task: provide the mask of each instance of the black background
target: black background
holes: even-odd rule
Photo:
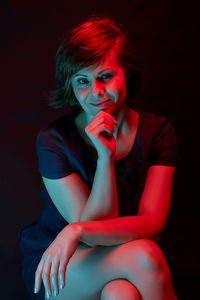
[[[55,88],[55,53],[61,38],[66,30],[89,17],[92,13],[110,15],[126,27],[142,60],[144,72],[142,86],[134,100],[136,105],[145,110],[169,117],[175,128],[179,145],[179,155],[174,185],[174,195],[170,215],[161,240],[161,246],[170,267],[174,284],[178,299],[195,299],[198,294],[195,290],[198,286],[199,256],[198,240],[199,214],[198,206],[199,198],[198,186],[199,139],[199,104],[200,98],[199,85],[199,10],[194,1],[163,0],[107,1],[34,1],[21,0],[15,1],[1,1],[0,5],[1,23],[1,32],[0,36],[1,46],[1,102],[0,117],[1,146],[0,150],[1,214],[0,222],[1,234],[0,240],[1,278],[1,299],[29,299],[22,281],[20,271],[21,255],[17,238],[17,232],[22,225],[34,219],[39,215],[42,205],[39,195],[41,184],[40,176],[37,170],[37,159],[35,149],[35,139],[40,128],[62,115],[66,113],[66,108],[55,110],[48,107],[45,101],[49,91]]]

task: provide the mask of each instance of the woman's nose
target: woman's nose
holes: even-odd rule
[[[91,90],[92,95],[100,97],[102,97],[104,93],[104,89],[101,83],[96,80],[95,79],[92,83]]]

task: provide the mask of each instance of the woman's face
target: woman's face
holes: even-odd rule
[[[85,112],[89,115],[93,116],[97,114],[101,109],[111,114],[120,109],[124,103],[126,92],[125,76],[124,72],[117,62],[115,51],[111,50],[105,58],[105,60],[101,64],[97,65],[93,65],[86,67],[82,69],[72,76],[72,88],[75,95],[80,105]]]

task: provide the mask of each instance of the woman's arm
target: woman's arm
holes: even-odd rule
[[[81,221],[98,220],[110,218],[114,218],[118,216],[118,200],[115,179],[114,162],[110,160],[104,160],[98,159],[93,184],[91,192],[80,176],[74,173],[61,179],[53,179],[43,178],[44,183],[51,198],[58,210],[68,223]]]
[[[61,179],[50,179],[43,177],[44,183],[51,198],[58,210],[68,223],[80,221],[93,220],[99,220],[103,219],[114,218],[118,216],[118,203],[114,165],[115,142],[115,138],[112,136],[105,138],[104,135],[106,130],[111,136],[114,130],[113,124],[116,123],[112,116],[107,113],[100,111],[86,127],[86,131],[98,153],[97,165],[94,176],[94,179],[91,191],[89,189],[78,174],[74,173]]]
[[[120,217],[112,219],[103,220],[97,221],[90,221],[78,222],[70,224],[75,231],[79,233],[79,240],[87,244],[90,244],[98,246],[110,246],[125,243],[137,239],[147,238],[149,239],[156,240],[156,237],[159,232],[158,225],[153,217],[149,216],[128,216],[126,217]]]
[[[92,189],[88,199],[83,209],[81,214],[80,221],[84,221],[97,220],[103,219],[114,218],[118,216],[118,198],[117,194],[115,174],[114,167],[114,161],[107,159],[109,160],[97,159],[97,166],[93,183]]]
[[[159,236],[166,222],[169,212],[170,207],[173,183],[173,180],[175,169],[174,167],[160,166],[151,166],[148,171],[145,187],[139,205],[139,216],[131,216],[98,221],[77,222],[71,225],[79,232],[79,240],[90,244],[109,246],[124,243],[136,239],[146,238],[154,240]]]

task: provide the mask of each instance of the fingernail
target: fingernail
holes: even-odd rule
[[[62,282],[60,285],[60,289],[64,288],[63,287]]]
[[[55,290],[54,292],[54,296],[57,296],[57,291]]]
[[[46,295],[48,299],[50,298],[49,294],[50,293],[46,292]]]
[[[37,293],[37,288],[35,287],[34,289],[34,293]]]

